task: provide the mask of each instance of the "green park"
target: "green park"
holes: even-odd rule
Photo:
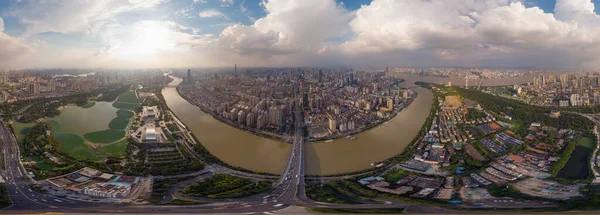
[[[120,95],[115,102],[90,102],[85,106],[76,106],[72,105],[64,107],[59,115],[42,120],[51,125],[53,134],[58,141],[60,150],[69,154],[76,158],[94,161],[99,161],[109,157],[119,157],[123,156],[127,145],[126,132],[125,130],[134,114],[134,112],[141,102],[137,97],[135,91],[129,90]],[[35,123],[27,123],[13,122],[13,128],[18,139],[21,141]],[[45,169],[51,168],[51,165],[44,162],[38,162],[38,167]],[[31,160],[35,161],[40,158],[32,157]]]

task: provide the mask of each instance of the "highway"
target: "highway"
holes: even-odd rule
[[[276,190],[272,193],[277,196],[278,201],[289,204],[294,204],[301,203],[305,196],[304,161],[304,146],[305,138],[303,130],[304,122],[300,103],[297,99],[294,109],[295,119],[295,130],[293,145],[290,157],[283,172],[280,177],[280,178],[275,184]]]
[[[177,184],[168,191],[170,195],[165,197],[161,202],[165,203],[174,198],[207,203],[200,205],[133,205],[113,203],[103,203],[87,202],[55,197],[35,192],[29,189],[29,185],[37,183],[27,176],[21,162],[19,150],[16,139],[3,123],[0,127],[0,135],[2,146],[2,156],[5,156],[6,168],[1,170],[3,177],[6,181],[12,205],[1,212],[4,213],[37,213],[41,212],[82,213],[168,213],[269,213],[281,211],[291,206],[345,208],[388,208],[407,207],[406,202],[392,201],[385,204],[340,205],[317,202],[307,199],[305,191],[304,162],[304,144],[306,140],[303,130],[304,122],[298,101],[295,106],[295,131],[293,145],[290,157],[282,174],[274,184],[274,188],[272,192],[255,195],[243,198],[217,200],[182,196],[180,192],[186,185],[211,176],[215,174],[232,174],[256,180],[273,179],[273,176],[261,176],[233,170],[216,164],[209,165],[204,170],[185,175],[194,176],[194,178]],[[178,177],[182,175],[176,176],[152,176],[156,178]]]

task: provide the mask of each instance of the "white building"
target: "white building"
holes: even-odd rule
[[[158,118],[160,115],[159,111],[157,107],[158,106],[143,106],[142,116],[144,119],[151,118]]]
[[[143,136],[143,141],[156,141],[157,139],[157,135],[156,130],[154,126],[147,126],[145,129]]]
[[[582,106],[583,104],[583,100],[581,96],[582,95],[576,94],[571,94],[570,96],[570,100],[571,106]]]
[[[101,197],[110,198],[121,198],[125,197],[130,194],[131,191],[131,187],[117,184],[101,183],[97,183],[87,187],[83,190],[86,195]]]

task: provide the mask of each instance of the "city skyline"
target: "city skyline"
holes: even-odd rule
[[[471,1],[447,1],[325,0],[296,1],[284,0],[191,0],[79,1],[74,3],[62,1],[13,0],[0,3],[0,45],[7,47],[0,51],[0,69],[45,68],[156,68],[229,67],[235,63],[242,67],[442,67],[543,68],[598,69],[600,64],[596,62],[600,40],[594,38],[600,22],[596,9],[599,2],[590,0],[525,1],[509,0]]]

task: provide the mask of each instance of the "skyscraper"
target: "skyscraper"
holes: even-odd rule
[[[187,80],[186,81],[191,83],[192,82],[191,71],[189,68],[187,71]]]
[[[389,71],[389,67],[386,67],[385,74],[386,77],[390,77]]]
[[[318,77],[319,82],[322,82],[323,78],[323,71],[322,70],[323,69],[319,70]]]
[[[234,72],[237,73],[237,64],[234,64]]]
[[[302,99],[303,109],[308,110],[309,108],[309,97],[308,93],[304,92],[303,95]]]
[[[28,93],[31,94],[39,94],[39,83],[37,82],[33,82],[28,84]]]
[[[56,83],[54,79],[53,79],[49,81],[48,84],[48,88],[47,90],[51,92],[54,92],[56,89]]]

